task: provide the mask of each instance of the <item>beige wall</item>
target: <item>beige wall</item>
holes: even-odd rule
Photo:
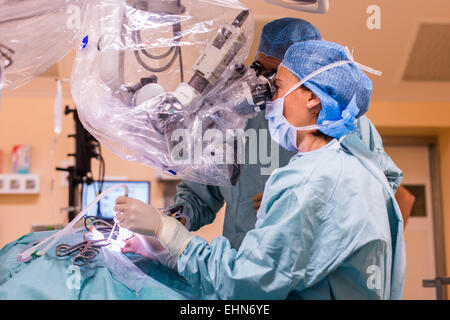
[[[450,129],[442,131],[439,135],[439,147],[440,151],[441,171],[442,194],[443,198],[443,210],[444,218],[443,216],[444,230],[445,241],[446,257],[446,268],[447,272],[446,275],[450,277]],[[450,287],[448,290],[450,297]]]

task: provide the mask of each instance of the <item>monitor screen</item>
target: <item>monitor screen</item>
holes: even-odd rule
[[[117,188],[108,194],[96,205],[89,210],[86,215],[108,220],[113,219],[115,214],[113,210],[115,203],[115,199],[123,194],[123,188]],[[150,181],[104,181],[102,191],[104,191],[113,186],[119,184],[126,184],[129,189],[129,197],[132,198],[138,199],[146,203],[150,202]],[[94,200],[98,194],[99,186],[99,181],[95,181],[88,185],[87,183],[83,183],[82,194],[82,200],[81,202],[82,210]]]

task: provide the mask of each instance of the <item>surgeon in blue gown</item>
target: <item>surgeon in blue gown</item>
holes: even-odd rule
[[[182,206],[182,214],[187,222],[186,226],[189,230],[194,231],[213,222],[222,206],[226,203],[223,230],[223,235],[229,240],[232,247],[238,249],[246,233],[253,228],[256,222],[256,210],[259,206],[264,186],[270,175],[262,173],[262,169],[267,166],[261,164],[260,158],[256,164],[249,163],[249,146],[247,142],[245,158],[246,163],[242,166],[241,177],[235,186],[223,187],[211,186],[183,180],[177,187],[177,193],[174,199],[174,206]],[[268,23],[263,28],[257,53],[256,60],[263,65],[266,70],[276,70],[283,59],[285,53],[291,44],[307,40],[321,40],[320,32],[310,23],[301,19],[293,18],[282,18]],[[363,116],[358,121],[361,138],[364,142],[378,157],[386,176],[395,190],[400,184],[403,174],[384,151],[381,139],[376,129],[367,117]],[[271,142],[274,146],[279,161],[271,154],[272,163],[283,168],[296,153],[279,147],[278,143],[271,141],[269,137],[267,150],[271,150]],[[260,128],[267,132],[268,124],[264,111],[249,121],[246,130],[255,128],[258,139],[262,139]]]
[[[287,150],[298,150],[296,154],[285,167],[275,170],[266,183],[261,206],[258,212],[256,226],[246,234],[239,249],[234,249],[226,237],[218,237],[209,244],[206,240],[192,234],[176,219],[163,215],[156,209],[135,199],[118,197],[115,208],[120,225],[143,234],[156,237],[176,259],[178,272],[194,287],[199,288],[207,299],[401,299],[406,265],[403,232],[403,222],[392,188],[376,158],[356,135],[356,120],[368,110],[373,84],[361,69],[372,70],[354,61],[348,50],[340,45],[325,41],[311,40],[294,44],[289,48],[277,73],[277,93],[266,113],[272,138]]]

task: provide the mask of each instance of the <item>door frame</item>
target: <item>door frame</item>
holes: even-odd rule
[[[443,212],[442,193],[440,169],[441,167],[438,143],[438,139],[435,137],[422,137],[400,136],[382,136],[384,146],[427,146],[429,153],[430,177],[431,181],[432,193],[433,226],[434,236],[435,264],[436,277],[446,277],[446,261],[445,244],[443,220]],[[447,291],[444,285],[441,289],[441,297],[445,300],[447,300]]]

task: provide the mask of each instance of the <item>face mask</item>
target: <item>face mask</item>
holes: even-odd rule
[[[331,122],[327,122],[322,125],[314,125],[298,127],[291,125],[283,115],[284,101],[287,96],[302,85],[315,76],[325,71],[349,63],[353,62],[349,60],[345,60],[336,62],[318,69],[301,80],[288,90],[285,95],[268,103],[266,109],[266,118],[268,121],[269,129],[272,139],[285,149],[289,151],[297,151],[297,131],[307,131],[319,129],[324,125],[329,125]],[[349,122],[354,122],[355,120],[354,116],[348,119]]]

